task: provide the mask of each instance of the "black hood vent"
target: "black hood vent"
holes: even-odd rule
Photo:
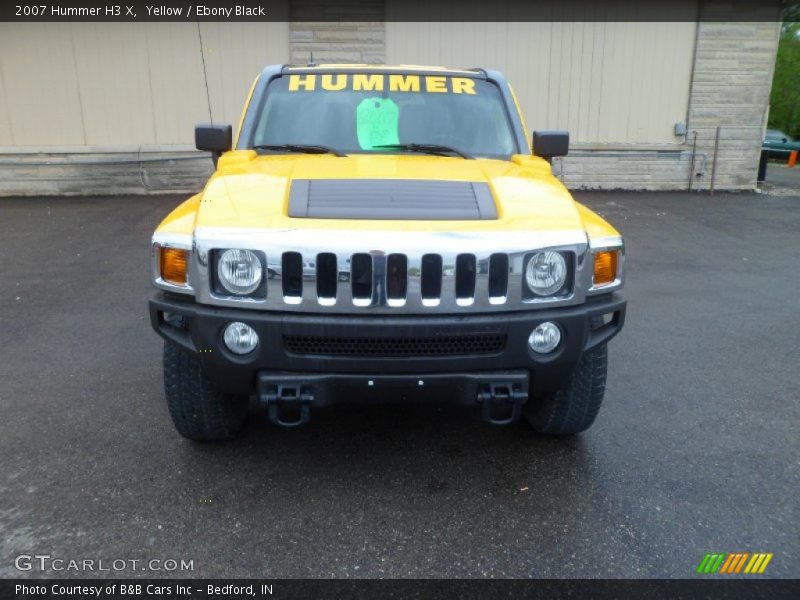
[[[291,185],[288,216],[297,218],[396,220],[497,220],[497,209],[488,184],[481,182],[412,180],[398,179],[313,179],[309,180],[294,180]]]

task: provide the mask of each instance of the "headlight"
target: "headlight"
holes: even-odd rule
[[[540,296],[552,296],[564,287],[567,275],[567,264],[561,253],[552,251],[547,251],[534,254],[527,263],[526,272],[526,283],[532,292]]]
[[[222,252],[217,261],[217,273],[220,284],[228,291],[237,295],[244,295],[249,294],[256,290],[261,282],[263,269],[258,256],[250,250],[230,249]]]

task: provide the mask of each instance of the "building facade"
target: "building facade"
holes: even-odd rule
[[[66,23],[0,24],[0,194],[89,194],[197,191],[212,168],[208,157],[193,150],[193,124],[208,121],[237,123],[251,81],[266,64],[325,62],[416,64],[496,68],[505,72],[520,101],[528,129],[557,128],[571,131],[570,156],[554,161],[554,172],[571,188],[605,189],[703,190],[710,188],[713,170],[715,189],[747,190],[754,189],[780,27],[780,2],[687,0],[670,10],[671,20],[636,20],[636,13],[571,13],[559,3],[530,21],[505,20],[488,6],[467,22],[443,20],[407,21],[416,1],[421,15],[425,4],[416,0],[373,0],[327,5],[308,0],[287,0],[271,9],[283,19],[270,22]]]

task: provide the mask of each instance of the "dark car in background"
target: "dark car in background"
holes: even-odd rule
[[[773,129],[767,129],[762,146],[763,150],[767,151],[768,157],[773,158],[787,159],[792,151],[800,151],[800,143],[782,131]]]

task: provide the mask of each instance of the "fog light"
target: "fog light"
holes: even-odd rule
[[[536,327],[529,336],[528,342],[531,349],[535,352],[543,354],[552,352],[559,345],[561,338],[561,332],[559,326],[552,322],[543,322]]]
[[[232,352],[236,354],[243,355],[252,351],[258,343],[259,339],[257,334],[251,327],[244,323],[240,322],[232,322],[226,328],[224,332],[224,342],[227,348]]]

